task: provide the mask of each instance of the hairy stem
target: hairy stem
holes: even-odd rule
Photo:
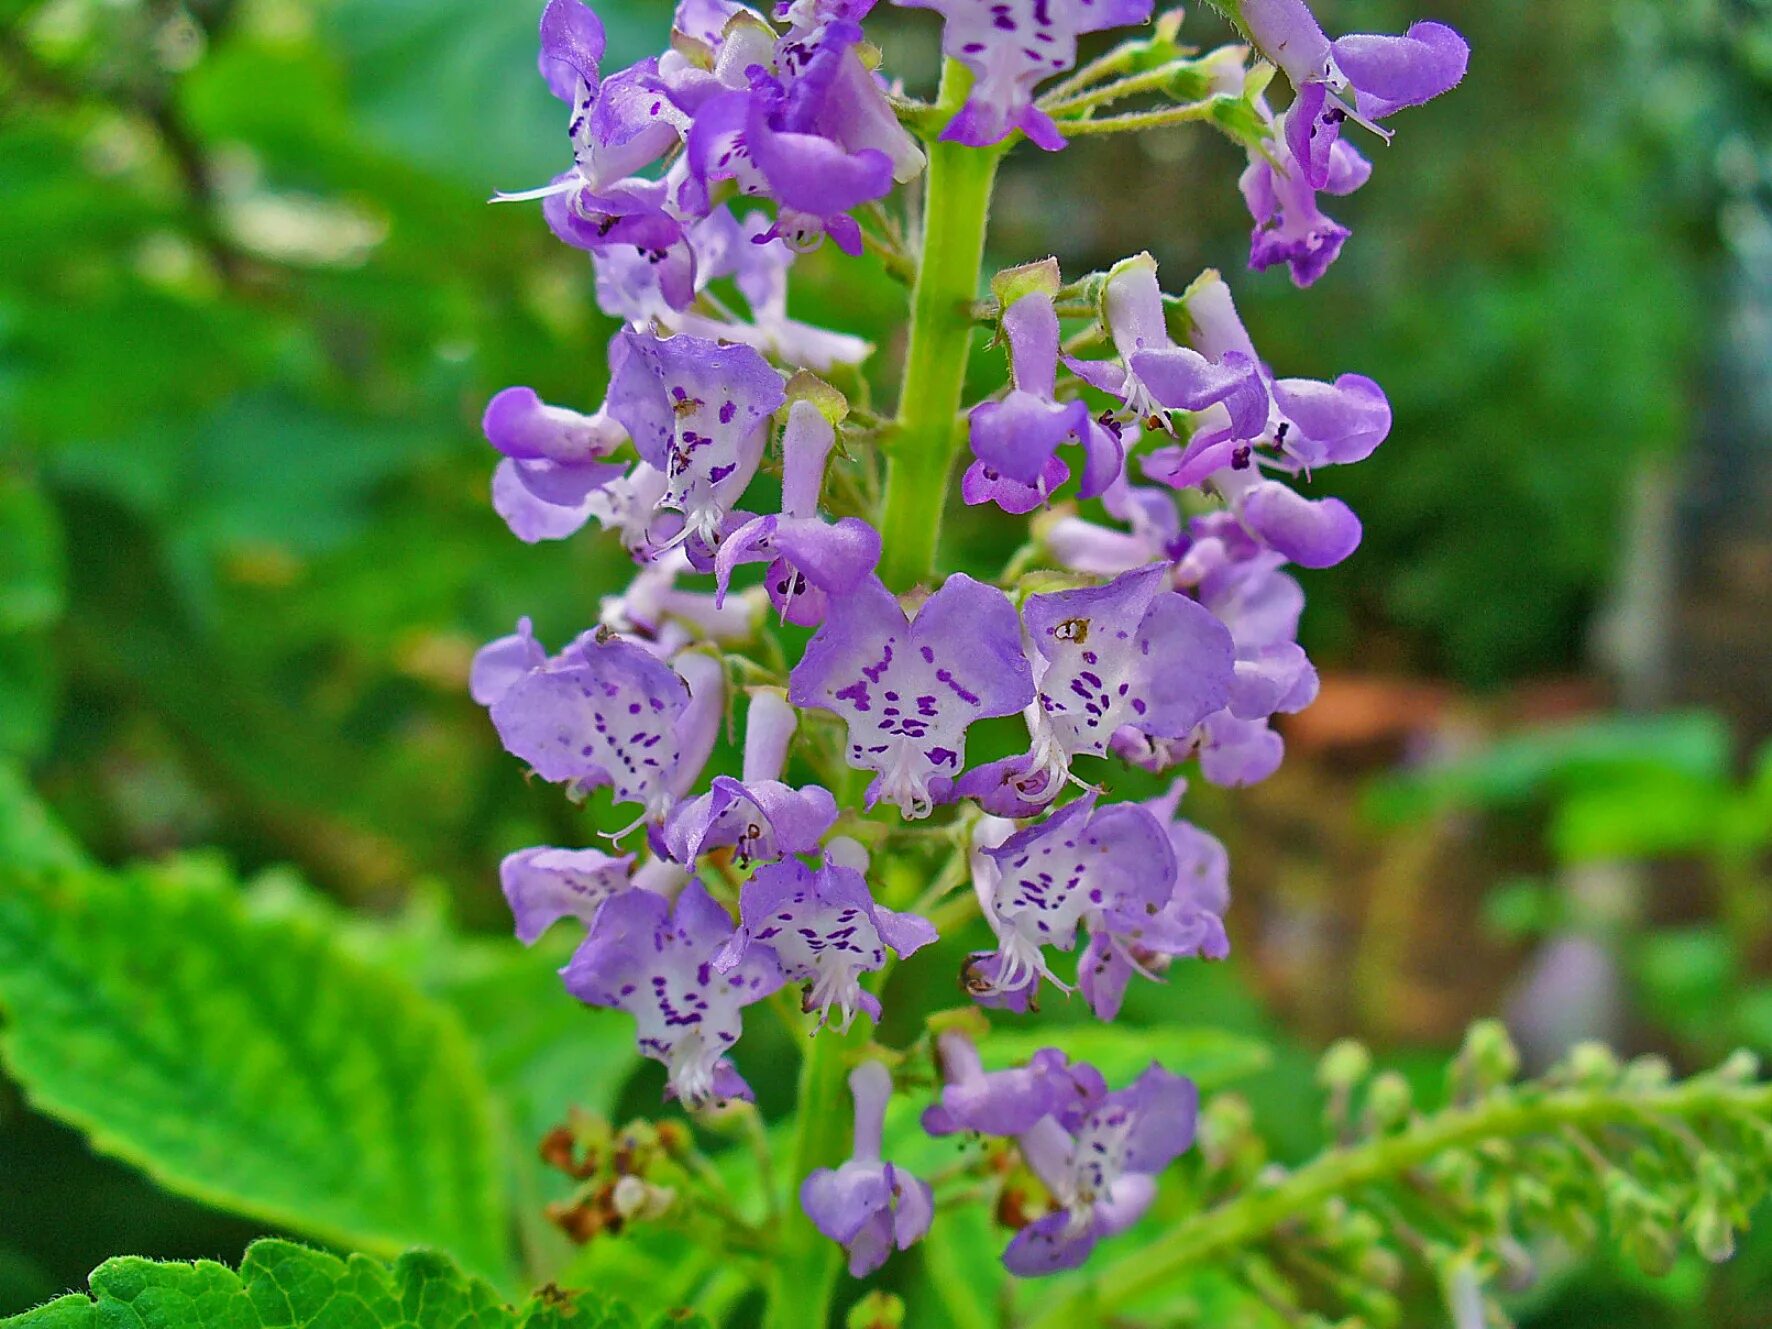
[[[909,345],[895,428],[889,440],[886,488],[880,524],[884,550],[881,576],[894,589],[905,590],[932,577],[954,460],[961,441],[959,414],[973,335],[972,309],[978,295],[989,206],[1000,150],[937,141],[930,144],[922,246],[912,301]],[[970,87],[971,75],[951,60],[944,69],[940,99],[943,124],[961,106]]]
[[[1331,1151],[1272,1185],[1259,1185],[1171,1230],[1150,1245],[1107,1268],[1092,1285],[1076,1295],[1046,1304],[1027,1329],[1062,1329],[1097,1319],[1159,1290],[1192,1266],[1262,1242],[1284,1223],[1337,1196],[1394,1179],[1439,1156],[1493,1139],[1518,1139],[1576,1127],[1649,1124],[1657,1119],[1763,1116],[1772,1106],[1772,1086],[1741,1086],[1707,1076],[1681,1086],[1647,1091],[1587,1090],[1515,1091],[1428,1118],[1398,1135],[1374,1138],[1353,1148]]]

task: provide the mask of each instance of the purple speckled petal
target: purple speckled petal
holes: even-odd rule
[[[1148,22],[1153,0],[1070,0],[1064,4],[1046,0],[1001,0],[988,4],[975,0],[896,0],[901,6],[931,9],[944,16],[943,53],[971,68],[976,78],[963,109],[942,137],[977,147],[997,143],[1019,128],[1048,151],[1062,147],[1064,141],[1048,117],[1033,106],[1037,85],[1073,67],[1079,34]]]
[[[638,1050],[668,1067],[670,1095],[697,1109],[725,1097],[748,1096],[748,1090],[724,1057],[740,1037],[742,1008],[766,997],[784,982],[773,952],[766,946],[751,947],[741,961],[723,972],[714,972],[711,962],[731,934],[731,920],[697,880],[690,882],[673,907],[664,897],[645,890],[628,890],[609,899],[598,912],[587,939],[562,972],[568,991],[586,1003],[624,1010],[636,1017]]]
[[[1104,754],[1115,731],[1129,725],[1156,736],[1179,737],[1226,704],[1233,680],[1234,648],[1230,633],[1207,608],[1167,589],[1168,565],[1155,564],[1120,576],[1106,586],[1030,597],[1023,612],[1030,638],[1045,663],[1038,680],[1039,705],[1067,753]]]
[[[569,849],[538,847],[511,853],[500,864],[501,887],[514,916],[516,936],[527,945],[537,941],[553,923],[569,916],[589,925],[603,902],[617,892],[628,889],[634,858],[632,854],[614,857],[595,849]]]
[[[1167,900],[1175,869],[1173,852],[1161,825],[1148,809],[1136,804],[1115,804],[1097,809],[1093,793],[1052,814],[1047,820],[1017,833],[987,854],[997,863],[1001,875],[992,894],[991,914],[998,931],[999,949],[1007,961],[1002,980],[1007,987],[1018,987],[1029,969],[1052,978],[1043,953],[1048,944],[1067,951],[1075,947],[1077,928],[1086,919],[1104,914],[1127,915],[1160,907]]]
[[[617,802],[659,803],[677,763],[675,725],[689,703],[689,690],[676,672],[634,643],[614,639],[583,642],[576,651],[513,682],[492,706],[492,718],[507,749],[550,782],[574,781],[584,787],[611,784]]]
[[[965,731],[975,720],[1019,712],[1033,697],[1031,674],[1021,651],[1019,622],[1012,605],[1001,592],[957,573],[909,620],[893,596],[876,579],[833,601],[827,618],[791,675],[789,696],[794,705],[829,710],[848,724],[848,763],[878,773],[868,799],[892,801],[907,816],[925,816],[964,767]]]
[[[629,331],[622,334],[625,353],[618,356],[607,409],[627,430],[643,460],[664,474],[668,483],[660,505],[683,512],[689,528],[713,542],[723,516],[747,487],[762,456],[769,420],[786,398],[782,379],[759,353],[747,346],[727,346],[684,335],[662,340]]]
[[[886,929],[861,873],[829,861],[815,870],[792,858],[760,868],[741,890],[741,927],[714,962],[721,969],[738,964],[754,944],[773,950],[788,982],[807,984],[805,1006],[830,1022],[833,1008],[840,1014],[840,1028],[848,1029],[858,1009],[877,1019],[880,1013],[879,1001],[860,987],[860,974],[877,971],[884,965],[889,931],[915,948],[933,939],[933,930],[916,926],[923,921],[893,915]]]

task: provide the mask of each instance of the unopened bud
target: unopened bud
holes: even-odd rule
[[[1370,1074],[1372,1067],[1371,1055],[1364,1045],[1353,1039],[1342,1039],[1325,1051],[1318,1064],[1317,1081],[1320,1086],[1331,1091],[1347,1091],[1355,1087]]]
[[[1570,1050],[1567,1061],[1571,1077],[1576,1084],[1587,1089],[1608,1089],[1617,1082],[1621,1068],[1616,1056],[1608,1046],[1596,1041],[1583,1041]]]
[[[1386,1132],[1398,1129],[1407,1123],[1413,1111],[1412,1090],[1406,1078],[1396,1071],[1385,1071],[1374,1078],[1368,1090],[1366,1103],[1369,1116],[1373,1126],[1377,1131]]]

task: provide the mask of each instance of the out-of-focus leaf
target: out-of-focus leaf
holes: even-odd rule
[[[489,1092],[455,1016],[397,979],[346,955],[324,931],[295,919],[267,923],[248,916],[237,892],[186,866],[113,875],[90,870],[24,871],[0,864],[0,1057],[37,1108],[83,1129],[96,1149],[141,1167],[171,1191],[345,1246],[391,1254],[417,1244],[447,1249],[470,1268],[500,1277],[506,1269],[506,1229]]]
[[[18,872],[55,868],[77,868],[86,863],[86,856],[78,844],[51,814],[15,767],[0,761],[0,863],[5,871]]]
[[[521,1305],[509,1305],[492,1286],[466,1273],[445,1255],[430,1251],[409,1251],[390,1264],[359,1254],[344,1259],[285,1241],[261,1240],[248,1248],[238,1273],[216,1262],[162,1263],[131,1257],[108,1260],[90,1275],[90,1295],[71,1294],[36,1310],[0,1322],[0,1329],[91,1329],[124,1324],[143,1329],[418,1329],[627,1329],[633,1317],[598,1294],[547,1289]],[[690,1316],[673,1322],[689,1326],[706,1323]]]
[[[1668,855],[1701,852],[1717,843],[1719,819],[1731,796],[1728,786],[1712,779],[1695,779],[1679,770],[1640,771],[1632,777],[1572,790],[1557,806],[1550,830],[1550,844],[1562,862],[1579,862],[1612,859],[1645,860]]]
[[[1685,1038],[1700,1032],[1704,1044],[1729,1041],[1729,1030],[1717,1022],[1729,1004],[1738,973],[1737,957],[1727,935],[1715,927],[1700,927],[1654,934],[1641,939],[1632,965],[1649,1009],[1657,1019]]]
[[[1520,805],[1543,795],[1549,789],[1644,772],[1665,771],[1699,782],[1725,779],[1731,759],[1731,740],[1726,726],[1717,716],[1704,712],[1682,712],[1650,717],[1616,717],[1507,737],[1474,756],[1379,780],[1367,792],[1366,813],[1387,825],[1416,820],[1445,807],[1496,807]]]
[[[54,511],[38,490],[21,479],[0,473],[0,634],[36,632],[53,625],[65,607],[65,583],[59,526]]]

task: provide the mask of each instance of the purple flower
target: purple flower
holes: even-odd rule
[[[588,1004],[625,1010],[636,1018],[638,1050],[665,1065],[669,1076],[667,1093],[694,1110],[719,1100],[752,1097],[749,1087],[725,1056],[740,1037],[742,1008],[777,991],[784,980],[774,954],[765,944],[751,947],[739,963],[717,972],[712,962],[733,934],[731,919],[698,881],[690,881],[673,906],[664,896],[636,888],[611,897],[597,912],[588,937],[562,972],[568,991]]]
[[[1075,65],[1077,36],[1105,29],[1142,24],[1150,20],[1154,0],[894,0],[904,7],[932,9],[944,17],[943,53],[970,68],[976,79],[964,106],[943,132],[942,139],[979,147],[998,143],[1018,129],[1046,151],[1061,150],[1066,142],[1056,123],[1033,103],[1037,85]]]
[[[634,855],[611,856],[594,849],[572,850],[540,846],[511,853],[501,862],[500,875],[504,895],[514,915],[516,936],[527,945],[537,941],[553,923],[570,916],[589,926],[602,902],[629,887]]]
[[[1387,139],[1390,135],[1373,123],[1405,107],[1420,105],[1459,84],[1468,66],[1469,46],[1451,27],[1435,22],[1417,22],[1402,36],[1354,34],[1331,43],[1303,0],[1236,0],[1237,17],[1256,47],[1287,75],[1298,97],[1287,116],[1286,139],[1311,188],[1324,188],[1331,174],[1331,154],[1344,121],[1352,118]]]
[[[1253,220],[1249,268],[1260,272],[1283,262],[1289,267],[1294,285],[1305,289],[1319,279],[1335,261],[1352,232],[1322,212],[1316,199],[1319,191],[1343,197],[1356,191],[1371,177],[1371,163],[1346,141],[1338,139],[1330,148],[1328,173],[1321,186],[1312,187],[1303,168],[1279,150],[1270,155],[1251,150],[1249,164],[1238,183]],[[1265,115],[1265,102],[1257,104]]]
[[[1092,792],[987,851],[999,873],[990,897],[987,918],[996,933],[998,961],[987,993],[1022,990],[1041,977],[1069,990],[1049,969],[1044,950],[1049,945],[1068,951],[1074,949],[1078,927],[1136,937],[1168,900],[1176,871],[1173,851],[1162,825],[1147,807],[1122,802],[1098,808]]]
[[[827,458],[837,439],[833,425],[817,404],[801,399],[792,405],[783,438],[783,495],[781,516],[757,517],[741,526],[722,542],[715,561],[718,595],[724,597],[733,571],[740,564],[769,562],[764,587],[785,621],[811,626],[824,619],[829,596],[848,594],[872,574],[880,556],[880,536],[869,524],[855,517],[828,524],[817,512]]]
[[[927,1233],[933,1218],[934,1204],[931,1188],[912,1174],[881,1159],[884,1118],[892,1087],[891,1074],[879,1061],[867,1061],[850,1073],[849,1083],[854,1102],[854,1144],[851,1159],[836,1169],[820,1168],[807,1177],[800,1191],[801,1206],[819,1232],[847,1248],[849,1274],[861,1278],[883,1266],[893,1248],[907,1250]]]
[[[1104,928],[1094,930],[1079,962],[1078,985],[1098,1019],[1116,1019],[1132,974],[1157,975],[1177,956],[1199,956],[1216,960],[1225,958],[1230,950],[1222,919],[1229,905],[1229,860],[1222,844],[1214,837],[1174,815],[1187,784],[1178,780],[1166,795],[1143,804],[1166,828],[1176,865],[1170,896],[1158,914],[1141,921],[1136,934],[1123,934]]]
[[[1008,1271],[1026,1278],[1079,1267],[1097,1242],[1125,1230],[1141,1217],[1155,1197],[1155,1177],[1193,1143],[1199,1097],[1194,1083],[1153,1064],[1127,1089],[1110,1092],[1098,1071],[1084,1063],[1071,1063],[1057,1048],[1039,1051],[1025,1068],[986,1073],[970,1040],[949,1032],[938,1043],[946,1083],[937,1104],[924,1114],[924,1128],[936,1136],[969,1130],[1014,1138],[1027,1165],[1048,1191],[1054,1209],[1019,1232],[1003,1256]]]
[[[821,1024],[830,1022],[833,1006],[839,1014],[839,1029],[848,1030],[858,1008],[877,1021],[881,1009],[877,998],[860,987],[860,975],[882,969],[888,947],[903,957],[938,939],[934,928],[923,918],[894,912],[874,903],[862,873],[828,858],[815,870],[792,858],[764,866],[743,887],[740,898],[741,925],[714,963],[717,969],[738,965],[752,946],[760,945],[773,952],[788,983],[806,983],[805,1009],[817,1012]]]
[[[913,622],[877,578],[836,600],[790,677],[789,699],[797,706],[828,710],[844,720],[848,728],[848,763],[877,773],[866,794],[870,805],[882,799],[896,805],[906,817],[923,817],[951,790],[953,779],[964,769],[966,729],[976,720],[1016,713],[1033,699],[1033,687],[1015,610],[1003,593],[957,573],[923,604]]]
[[[472,699],[481,706],[492,707],[516,681],[547,663],[547,653],[535,638],[531,620],[524,616],[518,621],[516,633],[488,643],[475,653],[470,672],[469,688]]]
[[[1136,352],[1130,365],[1155,400],[1166,407],[1202,413],[1200,423],[1189,443],[1153,452],[1143,461],[1147,474],[1178,489],[1208,483],[1224,498],[1246,529],[1271,548],[1305,567],[1324,568],[1344,560],[1358,545],[1362,529],[1353,512],[1337,499],[1308,500],[1281,481],[1267,478],[1263,468],[1287,475],[1365,459],[1388,435],[1392,419],[1389,404],[1376,382],[1358,375],[1344,375],[1331,384],[1299,379],[1273,379],[1262,365],[1237,313],[1228,288],[1216,272],[1207,272],[1189,289],[1185,305],[1192,324],[1189,347],[1165,346]]]
[[[817,784],[796,790],[779,781],[797,721],[794,710],[777,690],[755,689],[748,712],[742,780],[717,775],[708,793],[676,805],[662,831],[667,853],[678,862],[692,865],[700,855],[718,848],[733,848],[735,861],[742,867],[816,851],[820,841],[836,822],[838,810],[831,794]]]
[[[627,430],[643,460],[665,476],[666,488],[659,505],[684,513],[686,532],[714,544],[726,513],[749,484],[763,453],[770,418],[786,399],[782,379],[756,351],[746,346],[727,346],[684,335],[661,340],[629,331],[621,334],[607,410]]]
[[[1033,287],[1007,301],[1001,324],[1011,350],[1012,389],[1003,400],[983,403],[971,411],[969,433],[976,462],[967,472],[962,493],[968,504],[995,501],[1010,512],[1028,511],[1038,503],[1028,501],[1024,494],[1042,500],[1070,474],[1055,453],[1069,439],[1085,449],[1085,472],[1080,496],[1096,497],[1120,475],[1124,456],[1117,434],[1094,420],[1084,402],[1060,403],[1056,398],[1060,324],[1052,299],[1060,278],[1054,265],[1043,265],[1012,280],[1016,286]]]
[[[1087,1103],[1106,1094],[1106,1084],[1095,1069],[1081,1062],[1073,1066],[1063,1052],[1053,1047],[1036,1052],[1025,1067],[985,1073],[975,1045],[964,1034],[950,1031],[939,1036],[937,1048],[945,1083],[935,1104],[923,1112],[922,1125],[929,1134],[940,1137],[965,1131],[1014,1138],[1048,1117],[1071,1118],[1083,1110]]]
[[[530,387],[511,387],[492,397],[483,417],[483,433],[503,457],[493,476],[493,506],[518,538],[527,543],[567,537],[580,529],[591,515],[591,496],[624,473],[625,465],[603,460],[627,441],[625,431],[604,413],[591,416],[543,403]]]
[[[542,779],[586,789],[610,785],[616,803],[642,803],[648,817],[662,812],[697,774],[718,731],[718,701],[692,706],[691,687],[682,675],[642,647],[617,637],[586,636],[555,657],[512,679],[491,665],[513,650],[507,639],[482,673],[483,691],[495,694],[490,715],[507,750],[529,764]],[[680,660],[716,698],[721,681],[717,662],[686,653]]]
[[[1106,586],[1030,596],[1022,612],[1030,639],[1041,660],[1037,679],[1038,703],[1047,727],[1065,756],[1105,754],[1114,731],[1128,726],[1156,736],[1177,737],[1189,732],[1201,719],[1225,704],[1233,678],[1233,645],[1230,633],[1209,610],[1168,588],[1169,565],[1156,564],[1120,575]]]
[[[1156,1197],[1155,1176],[1192,1145],[1197,1120],[1198,1092],[1194,1083],[1153,1063],[1126,1089],[1091,1097],[1084,1107],[1045,1118],[1016,1138],[1024,1160],[1050,1193],[1055,1209],[1019,1232],[1004,1253],[1004,1266],[1018,1277],[1037,1277],[1081,1267],[1098,1242],[1123,1232],[1137,1222]]]

